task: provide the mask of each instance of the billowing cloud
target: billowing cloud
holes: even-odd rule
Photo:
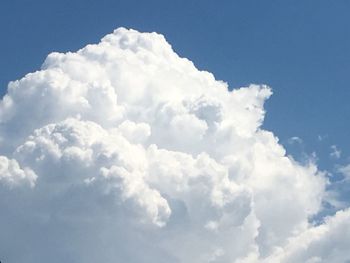
[[[350,261],[350,257],[348,249],[348,245],[350,241],[350,211],[348,210],[338,212],[332,217],[327,217],[324,224],[308,229],[303,233],[296,237],[292,237],[284,249],[278,249],[274,255],[265,260],[265,262],[289,262],[287,263],[302,262],[312,263],[321,262],[342,262],[346,263]]]
[[[26,168],[22,169],[19,165],[17,161],[13,159],[9,159],[5,156],[0,156],[0,182],[7,184],[12,187],[18,185],[23,184],[27,184],[32,187],[33,187],[37,177],[35,173],[29,168]]]
[[[349,242],[338,233],[341,228],[349,229],[346,219],[348,211],[340,212],[320,226],[313,226],[312,219],[321,211],[327,180],[312,161],[303,165],[289,157],[274,134],[261,128],[265,113],[263,105],[272,93],[268,86],[252,85],[230,91],[226,83],[216,80],[211,73],[199,70],[187,59],[179,57],[161,35],[119,28],[102,39],[100,43],[87,46],[74,53],[53,53],[48,56],[41,69],[9,84],[8,91],[0,103],[0,181],[1,188],[0,253],[8,262],[173,262],[304,262],[341,262],[350,256],[344,249],[341,256],[325,255],[322,247],[336,250],[336,246]]]

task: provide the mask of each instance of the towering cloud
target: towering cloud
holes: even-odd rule
[[[206,262],[346,262],[350,257],[344,246],[349,240],[349,210],[342,210],[319,226],[313,226],[311,219],[321,211],[327,180],[312,162],[302,165],[288,156],[274,134],[261,128],[265,113],[263,105],[272,92],[267,86],[253,85],[229,91],[226,83],[216,80],[211,73],[197,70],[192,62],[177,55],[162,35],[120,28],[102,39],[100,43],[87,46],[74,53],[53,53],[48,56],[41,69],[9,84],[8,91],[0,103],[0,256],[7,262],[25,263],[50,262],[153,262],[201,263]],[[325,253],[329,249],[333,254]]]

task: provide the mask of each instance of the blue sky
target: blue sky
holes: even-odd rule
[[[192,60],[199,69],[204,69],[214,73],[217,79],[227,80],[231,88],[239,87],[251,83],[265,83],[273,88],[274,94],[266,104],[267,114],[264,127],[273,131],[294,156],[298,159],[303,151],[309,154],[315,151],[319,159],[319,167],[332,170],[334,165],[345,163],[350,154],[348,137],[349,131],[350,105],[348,101],[350,93],[348,86],[350,82],[350,19],[349,15],[350,3],[346,1],[242,1],[153,1],[71,0],[51,1],[45,0],[3,0],[0,4],[0,31],[2,35],[0,45],[1,58],[0,63],[1,73],[0,78],[1,94],[5,93],[7,83],[39,68],[47,54],[53,51],[74,51],[89,43],[95,43],[103,36],[119,26],[134,28],[140,31],[154,31],[164,34],[177,53]],[[329,157],[331,145],[337,145],[342,152],[341,158],[336,160]],[[295,135],[304,140],[302,145],[288,145],[287,140]]]

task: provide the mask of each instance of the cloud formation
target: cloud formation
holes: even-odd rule
[[[288,156],[274,134],[261,128],[265,113],[263,105],[272,93],[269,87],[262,85],[253,85],[229,91],[226,83],[216,80],[211,73],[198,70],[191,61],[176,54],[162,35],[120,28],[102,39],[100,43],[87,46],[74,53],[50,53],[41,69],[9,84],[8,91],[0,103],[0,207],[3,212],[0,221],[0,255],[8,262],[166,262],[200,263],[205,262],[344,262],[350,259],[350,254],[343,248],[350,235],[341,236],[343,229],[349,232],[349,210],[342,210],[319,226],[313,226],[311,219],[321,211],[327,180],[312,162],[302,165]],[[324,248],[332,250],[334,254],[325,253]]]
[[[339,149],[338,148],[336,145],[331,145],[330,150],[331,148],[330,156],[331,158],[338,159],[341,157],[341,150]]]

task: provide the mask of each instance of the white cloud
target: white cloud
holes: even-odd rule
[[[350,180],[350,164],[347,165],[338,167],[337,171],[343,175],[345,179],[346,180]]]
[[[293,144],[297,143],[298,144],[302,144],[303,142],[303,141],[300,137],[294,136],[290,138],[289,137],[288,142],[289,144]]]
[[[216,80],[211,73],[197,70],[191,61],[179,57],[161,35],[154,33],[142,33],[121,28],[103,38],[100,43],[87,46],[74,53],[53,53],[48,56],[41,70],[27,75],[20,80],[10,83],[8,91],[0,105],[0,153],[5,163],[11,160],[15,173],[5,165],[0,177],[29,181],[35,187],[23,190],[1,187],[6,199],[0,199],[0,207],[4,214],[0,219],[0,240],[1,254],[11,262],[61,262],[63,257],[66,262],[262,262],[266,259],[279,257],[284,259],[291,240],[313,233],[309,220],[320,211],[327,181],[312,162],[302,166],[287,155],[274,134],[261,128],[265,113],[263,104],[272,93],[268,87],[255,85],[229,91],[226,83]],[[284,250],[283,256],[276,252],[276,247]],[[23,248],[20,253],[12,251],[19,247]],[[328,224],[331,229],[337,224]]]
[[[317,140],[321,142],[327,139],[328,137],[328,135],[326,134],[324,135],[319,135],[317,136]]]
[[[339,149],[338,148],[336,145],[331,145],[330,149],[331,147],[331,150],[330,157],[335,159],[339,159],[341,156],[341,150]]]
[[[12,187],[15,186],[22,184],[27,184],[32,187],[33,187],[37,178],[37,176],[31,169],[26,167],[22,169],[19,165],[17,161],[13,159],[9,159],[5,156],[0,156],[0,183],[4,182],[3,183],[7,184]]]
[[[336,212],[335,216],[326,218],[324,224],[314,227],[312,227],[300,235],[289,240],[288,244],[283,248],[276,248],[276,254],[267,259],[266,262],[286,262],[290,263],[299,262],[305,262],[309,263],[324,262],[341,263],[350,261],[350,254],[348,249],[348,245],[350,241],[350,211],[347,210]]]

